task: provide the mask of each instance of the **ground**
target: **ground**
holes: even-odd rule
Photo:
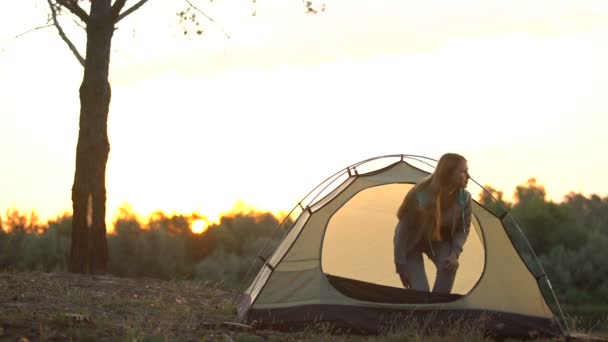
[[[136,279],[107,276],[88,276],[63,273],[28,273],[0,272],[0,339],[16,341],[23,337],[29,340],[106,340],[110,341],[123,340],[198,340],[202,337],[233,332],[224,328],[216,329],[222,322],[232,320],[234,315],[231,303],[233,294],[202,282],[188,281],[164,281],[152,279]]]
[[[275,331],[249,329],[229,324],[236,317],[232,301],[236,292],[221,289],[214,285],[198,281],[167,281],[145,278],[121,278],[110,276],[77,275],[65,273],[45,273],[0,271],[0,341],[262,341],[266,340],[283,341],[328,340],[393,341],[462,340],[463,336],[421,336],[413,332],[374,337],[339,335],[330,335],[320,329],[288,334]],[[467,340],[484,340],[482,336],[470,335]]]

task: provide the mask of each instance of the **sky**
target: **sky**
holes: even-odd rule
[[[188,7],[185,2],[153,0],[117,25],[113,42],[110,72],[112,95],[108,126],[111,149],[106,174],[108,222],[113,221],[119,207],[127,205],[142,216],[157,210],[179,213],[199,212],[213,220],[222,212],[250,208],[275,212],[287,211],[323,179],[348,165],[375,156],[406,153],[438,158],[447,151],[466,156],[473,179],[503,191],[509,199],[517,186],[533,176],[546,188],[549,199],[560,201],[570,192],[608,196],[608,162],[603,151],[608,145],[608,3],[604,1],[482,1],[326,0],[325,11],[310,16],[298,0],[279,0],[194,2],[219,24],[202,20],[203,35],[183,34],[194,27],[180,23],[176,13]],[[0,215],[10,208],[37,212],[43,220],[71,210],[70,190],[73,180],[79,109],[78,90],[84,71],[52,26],[14,37],[48,22],[46,1],[11,1],[0,14]],[[68,14],[59,19],[83,54],[85,33]]]

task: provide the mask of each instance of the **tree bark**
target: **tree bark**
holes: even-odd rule
[[[105,218],[106,214],[106,193],[105,180],[106,166],[110,148],[107,132],[107,121],[111,96],[111,90],[108,78],[112,35],[114,30],[114,19],[112,13],[110,0],[93,0],[87,24],[87,42],[83,81],[80,88],[80,100],[81,104],[79,133],[76,151],[76,167],[72,191],[73,213],[71,249],[68,268],[71,273],[105,273],[107,269],[108,255]]]

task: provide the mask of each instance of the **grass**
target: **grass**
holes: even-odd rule
[[[604,338],[608,340],[608,305],[604,304],[597,305],[571,306],[565,308],[568,326],[571,331],[580,332]]]
[[[379,336],[352,335],[334,330],[330,324],[319,324],[299,332],[289,333],[268,330],[240,331],[229,328],[221,323],[234,320],[235,308],[230,304],[235,292],[231,290],[224,290],[213,284],[198,281],[164,281],[153,279],[119,278],[108,276],[92,276],[55,273],[13,272],[0,271],[0,341],[18,341],[23,338],[34,341],[294,341],[486,341],[480,329],[481,324],[460,322],[457,317],[447,326],[431,324],[432,320],[419,322],[407,319],[387,325]],[[606,327],[605,316],[604,320],[594,325],[583,319],[571,320],[570,326],[581,328],[585,332],[598,327]]]
[[[199,282],[119,278],[104,276],[86,276],[67,274],[0,272],[0,339],[15,341],[23,337],[32,340],[105,340],[109,341],[124,340],[132,341],[149,340],[196,340],[207,334],[207,328],[202,323],[229,321],[233,316],[230,304],[232,294]]]

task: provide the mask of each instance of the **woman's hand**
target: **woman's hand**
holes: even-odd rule
[[[411,287],[411,285],[409,277],[405,272],[399,272],[399,275],[403,285],[406,289]]]
[[[452,253],[445,259],[444,263],[444,267],[447,271],[452,272],[456,272],[456,271],[459,266],[458,255],[457,257],[456,253]]]

